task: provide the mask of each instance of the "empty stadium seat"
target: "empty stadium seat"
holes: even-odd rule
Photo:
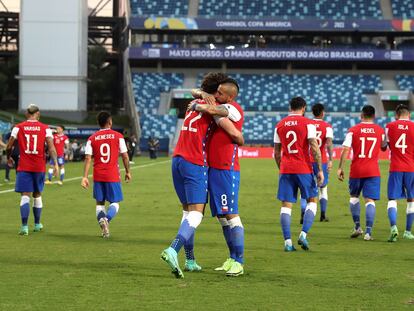
[[[168,92],[172,89],[182,87],[184,77],[183,74],[169,73],[132,73],[133,89],[134,91],[135,101],[137,105],[137,110],[142,114],[155,114],[157,113],[160,101],[160,92]]]
[[[414,18],[414,2],[411,0],[391,0],[392,10],[394,18],[395,17],[408,19],[406,18]]]
[[[166,115],[143,115],[140,119],[142,134],[142,139],[146,139],[151,136],[161,139],[164,138],[172,138],[176,130],[177,118],[176,116]]]
[[[175,16],[186,16],[188,13],[188,0],[165,0],[161,1],[145,0],[131,0],[131,14],[137,16],[162,16],[166,17]]]
[[[346,17],[351,18],[381,18],[382,14],[378,0],[371,1],[369,0],[320,0],[298,1],[246,0],[221,1],[219,0],[200,0],[199,9],[199,15],[208,17],[219,16],[225,16],[229,17],[234,16],[242,17],[247,16],[262,17],[271,16],[287,18],[298,18],[311,17],[341,19]]]
[[[404,75],[396,75],[396,80],[398,84],[400,90],[405,90],[414,91],[414,76]]]
[[[10,131],[11,123],[0,120],[0,134],[4,134],[9,132]]]

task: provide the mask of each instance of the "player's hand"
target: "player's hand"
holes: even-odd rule
[[[340,181],[344,181],[344,172],[342,168],[338,168],[337,172],[337,176]]]
[[[13,168],[15,163],[15,160],[14,162],[13,158],[10,157],[7,162],[7,165],[11,168]]]
[[[193,106],[197,104],[195,103],[191,103],[189,104],[188,104],[186,112],[187,111],[192,111],[193,110]]]
[[[54,164],[53,172],[53,176],[57,177],[59,173],[59,168],[58,164]]]
[[[328,172],[330,172],[332,168],[333,164],[332,160],[329,160],[328,163],[327,168]]]
[[[125,181],[128,183],[132,178],[132,177],[131,173],[126,173],[125,176]]]
[[[216,100],[214,96],[210,94],[203,92],[202,93],[202,98],[205,102],[206,104],[211,105],[216,105]]]
[[[317,182],[319,187],[321,187],[323,185],[324,181],[324,175],[322,171],[319,171],[317,175]]]
[[[89,182],[88,178],[84,177],[83,177],[81,182],[81,186],[86,189],[89,187]]]

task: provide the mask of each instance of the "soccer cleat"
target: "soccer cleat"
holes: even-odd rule
[[[221,267],[218,267],[213,270],[218,271],[226,271],[226,272],[230,269],[232,265],[235,260],[231,258],[228,258],[222,265]]]
[[[202,267],[197,264],[195,260],[187,260],[186,258],[184,270],[186,271],[193,272],[198,272],[202,270]]]
[[[362,227],[361,229],[360,227],[357,229],[353,228],[353,229],[350,236],[352,238],[357,238],[357,237],[362,235],[363,233]]]
[[[40,223],[36,224],[35,225],[35,226],[33,230],[33,232],[38,232],[42,231],[43,227],[44,226]]]
[[[395,225],[391,227],[390,238],[389,236],[388,242],[396,242],[399,234],[398,231],[397,225],[396,227]]]
[[[372,234],[366,233],[364,236],[364,240],[366,241],[370,241],[374,240],[371,235]]]
[[[46,179],[45,184],[52,184],[52,182],[48,180],[47,181]]]
[[[170,267],[172,269],[172,273],[174,274],[176,278],[184,278],[184,275],[179,266],[178,260],[177,257],[177,252],[172,248],[170,247],[166,249],[161,253],[161,259],[165,261]]]
[[[303,250],[309,250],[309,243],[306,237],[301,233],[298,240],[298,244],[300,245]]]
[[[320,222],[329,222],[329,218],[325,216],[321,216],[320,218]]]
[[[236,277],[244,274],[244,269],[242,264],[234,260],[230,268],[226,273],[226,276],[232,277]]]
[[[61,180],[57,181],[58,186],[59,185],[63,185],[63,181],[59,181]]]
[[[105,238],[109,238],[110,235],[109,230],[109,225],[108,221],[106,217],[104,217],[99,220],[99,224],[102,230],[102,237]]]
[[[292,245],[285,245],[284,250],[286,252],[291,252],[296,251],[296,248]]]
[[[410,232],[412,231],[405,231],[403,235],[403,239],[414,240],[414,235]]]
[[[29,232],[28,227],[27,225],[22,225],[20,229],[18,234],[21,235],[27,236]]]

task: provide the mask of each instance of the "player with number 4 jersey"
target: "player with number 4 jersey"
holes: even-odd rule
[[[414,128],[414,124],[410,119],[410,113],[408,105],[397,105],[395,114],[397,120],[386,125],[386,135],[388,146],[390,150],[390,170],[388,181],[388,205],[387,210],[391,227],[390,232],[389,242],[396,242],[398,237],[397,218],[397,200],[407,198],[406,221],[406,227],[403,238],[413,240],[414,236],[411,232],[412,225],[414,218]]]
[[[84,174],[80,185],[86,189],[89,186],[88,174],[93,155],[93,179],[94,183],[93,190],[93,196],[96,201],[96,216],[99,224],[102,230],[102,237],[109,238],[109,224],[119,211],[119,204],[123,199],[118,161],[119,155],[121,155],[125,170],[125,182],[131,181],[131,174],[129,168],[129,159],[125,142],[122,134],[111,129],[112,125],[112,119],[110,113],[102,111],[98,114],[97,119],[99,125],[101,129],[88,138],[85,150],[85,157]],[[109,201],[109,206],[106,212],[105,201]]]
[[[14,164],[11,155],[15,141],[17,140],[20,152],[20,156],[16,178],[15,191],[21,193],[20,209],[22,224],[19,233],[21,235],[28,235],[28,227],[27,223],[30,212],[30,196],[32,193],[33,199],[33,211],[35,223],[34,232],[38,232],[42,230],[43,226],[40,219],[43,206],[41,194],[44,187],[46,158],[45,151],[45,144],[47,144],[49,153],[54,162],[54,173],[58,171],[56,151],[54,146],[52,133],[48,126],[40,122],[39,123],[40,111],[36,105],[30,104],[27,109],[26,113],[27,121],[18,124],[14,127],[6,149],[8,164],[12,168]]]
[[[374,123],[375,115],[375,109],[372,105],[367,105],[362,108],[361,117],[361,123],[349,129],[344,142],[337,174],[340,181],[344,181],[344,173],[343,166],[350,151],[352,148],[353,156],[350,171],[349,185],[350,199],[350,208],[355,226],[351,234],[351,238],[355,238],[363,234],[363,231],[360,224],[360,207],[359,198],[361,191],[365,200],[366,212],[366,233],[363,239],[367,241],[373,240],[372,235],[372,228],[374,223],[375,213],[375,201],[380,199],[380,172],[378,163],[380,150],[386,148],[386,144],[384,130],[378,125]]]
[[[56,132],[53,136],[53,139],[55,147],[57,154],[57,158],[58,164],[60,171],[60,179],[58,182],[59,185],[62,185],[64,180],[65,172],[64,163],[65,165],[65,148],[67,149],[69,145],[69,139],[64,133],[64,126],[59,124],[56,128]],[[54,164],[53,159],[50,159],[50,166],[48,173],[48,179],[45,184],[51,184],[51,182],[53,174],[53,166]]]

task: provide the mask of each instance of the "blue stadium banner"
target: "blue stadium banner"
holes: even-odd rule
[[[324,20],[311,18],[301,19],[281,19],[273,18],[247,19],[239,18],[227,19],[194,17],[196,18],[186,17],[177,18],[169,17],[131,17],[130,22],[130,28],[134,30],[152,30],[156,29],[161,30],[214,31],[220,30],[235,31],[333,31],[338,32],[342,31],[391,32],[399,31],[414,32],[414,19],[405,19],[385,20],[379,19],[357,20],[350,19],[344,20]]]
[[[323,60],[328,61],[414,61],[414,50],[403,50],[369,49],[323,49],[311,48],[305,49],[293,48],[281,49],[275,48],[271,49],[267,48],[259,49],[198,49],[176,48],[147,48],[131,47],[129,51],[129,58],[139,60],[139,59],[194,60],[220,60],[255,61],[266,60],[315,61],[319,61]]]
[[[93,134],[100,129],[99,127],[89,128],[74,128],[73,127],[65,129],[65,134],[70,138],[87,138]],[[118,132],[123,133],[124,129],[120,128],[114,128],[112,129]]]

